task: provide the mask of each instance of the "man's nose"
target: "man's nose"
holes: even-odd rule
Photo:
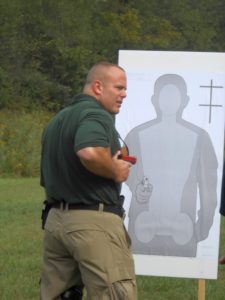
[[[121,95],[124,99],[127,95],[127,93],[125,89],[123,91],[122,89]]]

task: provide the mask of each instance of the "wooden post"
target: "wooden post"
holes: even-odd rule
[[[198,282],[198,300],[205,300],[205,280],[203,279],[199,279]]]

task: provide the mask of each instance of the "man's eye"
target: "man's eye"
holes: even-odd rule
[[[125,88],[122,86],[117,86],[116,88],[119,90],[123,90]]]

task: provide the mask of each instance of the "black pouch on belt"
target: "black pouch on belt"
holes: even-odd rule
[[[47,200],[44,200],[43,203],[41,217],[42,224],[42,228],[43,230],[47,219],[48,214],[52,206]]]
[[[123,206],[125,200],[125,196],[124,195],[120,195],[119,198],[121,207],[122,206]]]

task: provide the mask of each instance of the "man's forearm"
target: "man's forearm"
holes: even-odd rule
[[[122,182],[126,180],[128,176],[130,164],[121,160],[117,159],[116,155],[112,158],[111,155],[110,148],[96,147],[88,147],[78,151],[77,154],[81,162],[86,169],[95,174],[103,177],[115,180],[117,182]]]
[[[97,147],[93,148],[94,147],[87,147],[89,148],[85,148],[78,151],[77,154],[79,157],[81,162],[84,166],[87,169],[91,172],[97,175],[112,179],[114,179],[115,173],[115,167],[108,148]]]

